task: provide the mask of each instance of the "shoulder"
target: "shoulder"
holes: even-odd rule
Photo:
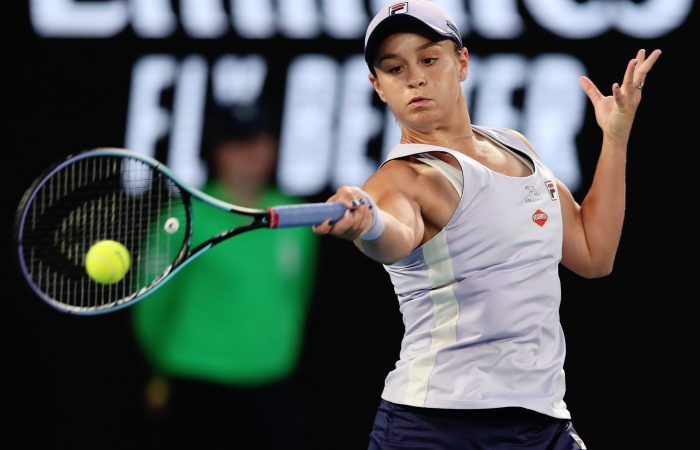
[[[499,128],[497,129],[503,133],[510,134],[514,136],[522,142],[532,151],[534,155],[541,159],[541,158],[537,153],[534,147],[530,141],[520,132],[516,130],[507,128]]]
[[[420,205],[420,209],[429,208],[431,204],[435,204],[435,198],[450,198],[456,191],[448,179],[432,166],[419,161],[412,156],[389,161],[385,164],[372,176],[366,182],[364,188],[375,200],[390,199],[397,200],[401,199],[410,201],[417,205]]]
[[[399,189],[403,191],[413,191],[424,186],[424,182],[432,178],[435,171],[431,166],[420,161],[417,157],[420,154],[416,154],[386,161],[367,181],[366,186],[370,187],[378,185],[385,186],[392,189]]]
[[[419,163],[411,156],[404,157],[388,160],[372,175],[368,181],[380,182],[393,184],[400,183],[413,179],[419,174],[420,170]]]
[[[421,164],[416,162],[410,156],[397,159],[393,159],[386,162],[372,175],[368,178],[362,187],[377,201],[386,198],[399,199],[397,198],[411,199],[415,199],[420,188],[420,186],[425,184],[421,178]]]
[[[499,131],[513,135],[529,146],[531,147],[531,144],[527,138],[520,132],[514,129],[506,128],[498,128]]]

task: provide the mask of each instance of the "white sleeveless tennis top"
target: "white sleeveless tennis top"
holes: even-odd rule
[[[389,154],[386,161],[427,152],[443,152],[454,156],[460,165],[463,187],[456,185],[454,174],[449,177],[462,196],[452,219],[438,234],[398,262],[384,266],[392,279],[405,327],[399,361],[386,378],[382,398],[395,403],[431,408],[472,409],[518,406],[534,410],[553,417],[569,419],[570,414],[563,399],[565,392],[565,341],[559,320],[560,288],[558,269],[562,251],[562,220],[558,192],[551,171],[513,134],[495,129],[474,126],[475,131],[507,147],[522,152],[534,167],[533,173],[525,177],[514,177],[497,173],[464,154],[442,147],[419,144],[399,144]]]

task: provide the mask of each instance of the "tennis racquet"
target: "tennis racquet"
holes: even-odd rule
[[[30,186],[20,202],[16,217],[16,234],[19,263],[22,273],[35,293],[50,305],[63,312],[81,315],[95,315],[119,310],[146,297],[170,279],[187,264],[214,246],[236,235],[261,228],[277,228],[317,225],[328,219],[335,221],[343,217],[347,208],[342,203],[312,203],[277,206],[266,209],[245,208],[221,201],[181,182],[163,163],[144,155],[121,148],[99,148],[70,156],[47,171]],[[130,251],[131,265],[123,279],[111,284],[96,283],[85,271],[85,256],[89,248],[99,240],[117,240]],[[195,246],[191,240],[195,223],[192,206],[194,200],[251,219],[249,223],[228,229]]]

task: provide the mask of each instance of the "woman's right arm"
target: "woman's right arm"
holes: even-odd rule
[[[341,202],[349,208],[343,219],[331,224],[327,221],[313,228],[314,232],[321,235],[328,234],[352,241],[367,257],[384,264],[390,264],[399,260],[410,254],[421,242],[424,231],[424,225],[419,204],[417,200],[417,172],[404,161],[390,161],[368,179],[363,188],[352,186],[342,186],[327,201],[332,202]],[[377,220],[384,222],[383,232],[375,239],[369,240],[363,239]],[[364,204],[357,205],[361,199],[366,199]]]

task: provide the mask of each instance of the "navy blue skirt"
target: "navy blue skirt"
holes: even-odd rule
[[[539,450],[587,450],[584,444],[577,434],[569,420],[555,418],[529,410],[516,407],[473,410],[465,410],[422,408],[396,404],[382,399],[378,408],[370,438],[369,450]]]

